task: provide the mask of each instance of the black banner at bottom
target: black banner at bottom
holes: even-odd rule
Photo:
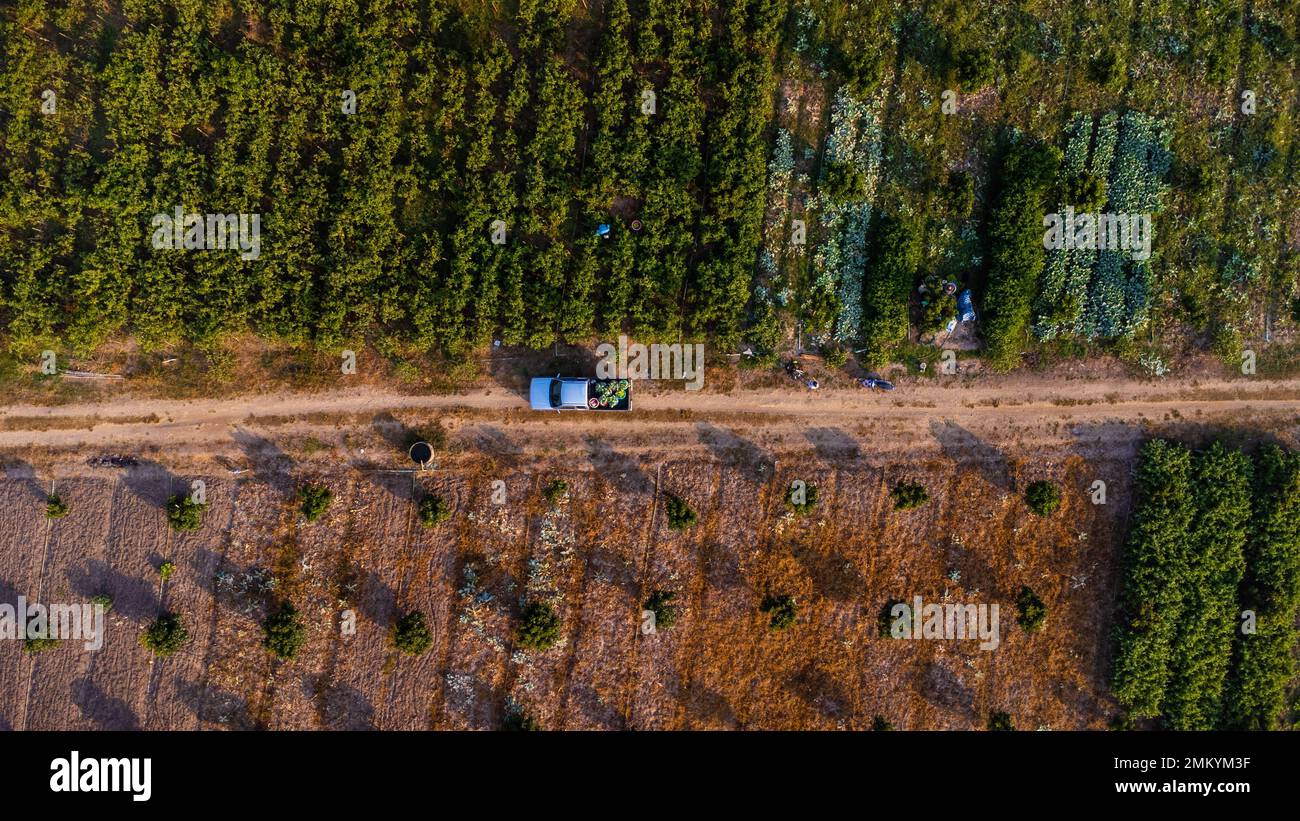
[[[340,812],[387,806],[395,800],[417,800],[430,810],[463,811],[464,801],[527,807],[541,801],[594,811],[655,811],[627,800],[638,793],[662,809],[700,803],[771,811],[784,804],[805,809],[862,801],[1027,800],[1040,796],[1072,806],[1117,805],[1197,798],[1206,807],[1237,806],[1260,799],[1278,801],[1290,793],[1294,737],[1287,733],[925,732],[837,733],[404,733],[400,732],[318,733],[139,733],[79,732],[0,734],[0,770],[8,799],[49,808],[105,808],[128,816],[193,807],[208,811],[289,809]]]

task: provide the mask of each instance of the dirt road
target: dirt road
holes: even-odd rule
[[[1291,438],[1300,430],[1300,380],[1068,381],[1022,375],[1011,379],[936,379],[903,386],[888,394],[855,389],[806,391],[794,385],[730,391],[637,390],[631,414],[533,412],[516,392],[494,386],[454,395],[412,396],[365,387],[314,394],[283,394],[207,400],[142,399],[49,407],[16,405],[0,407],[0,448],[63,450],[73,448],[133,449],[147,447],[156,452],[238,452],[238,431],[273,430],[278,434],[338,438],[340,432],[384,426],[384,419],[440,420],[484,449],[519,453],[565,447],[598,437],[630,450],[671,450],[684,445],[725,449],[730,436],[780,449],[791,446],[851,449],[867,443],[872,454],[944,445],[943,431],[956,428],[975,435],[1032,446],[1087,442],[1125,446],[1152,425],[1252,426]],[[364,443],[351,449],[365,453]]]

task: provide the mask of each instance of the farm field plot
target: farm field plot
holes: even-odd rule
[[[429,651],[420,657],[394,659],[392,673],[385,679],[379,700],[377,725],[382,728],[417,729],[432,725],[434,705],[441,703],[443,681],[439,673],[447,653],[448,625],[455,588],[454,578],[458,553],[457,534],[451,528],[426,528],[412,522],[403,561],[395,577],[394,595],[396,609],[418,611],[426,614],[433,631],[433,640]],[[464,481],[454,476],[417,479],[411,486],[414,494],[434,494],[447,502],[452,516],[461,515],[470,490]]]
[[[1293,375],[1300,360],[1299,13],[1287,0],[1121,0],[1089,3],[897,0],[532,0],[487,4],[450,0],[380,5],[341,0],[324,13],[227,3],[206,20],[188,5],[36,0],[0,11],[0,386],[45,401],[138,394],[211,398],[280,388],[319,391],[339,377],[406,392],[455,390],[490,371],[519,375],[555,344],[584,350],[624,334],[642,341],[709,345],[709,365],[743,355],[759,376],[773,377],[789,355],[817,354],[843,377],[928,378],[945,349],[983,375],[1079,365],[1099,358],[1139,376],[1226,376],[1251,360],[1251,373]]]
[[[554,460],[524,465],[478,460],[417,476],[407,472],[245,473],[234,477],[174,475],[157,465],[54,479],[71,512],[58,520],[41,516],[50,479],[9,473],[0,483],[0,592],[53,603],[107,593],[113,600],[102,650],[87,652],[72,642],[26,654],[20,642],[0,642],[0,726],[17,729],[364,729],[492,729],[524,719],[546,729],[869,728],[881,719],[898,728],[982,728],[990,712],[1008,711],[1019,728],[1102,728],[1116,713],[1107,680],[1119,542],[1128,510],[1128,465],[1122,461],[1020,457],[995,449],[871,466],[842,445],[835,458],[781,456],[713,430],[704,438],[715,457],[643,461],[597,452],[597,470],[562,471]],[[978,640],[912,641],[880,633],[882,609],[917,598],[1001,605],[999,646],[982,651]],[[302,644],[293,658],[275,658],[263,645],[262,621],[288,600],[304,626]],[[147,623],[164,610],[181,615],[191,639],[176,655],[155,658],[138,640]],[[163,504],[198,478],[204,480],[208,503],[201,528],[189,533],[169,529]],[[521,641],[520,615],[531,602],[548,603],[559,627],[545,648]],[[397,618],[418,610],[427,620],[430,642],[420,654],[399,653],[389,638]],[[1037,517],[1025,507],[1024,487],[1047,478],[1063,489],[1056,515]],[[307,480],[330,487],[334,500],[316,522],[302,516],[294,489]],[[1029,633],[1016,624],[1016,596],[1031,587],[1049,613],[1044,627]],[[891,491],[900,481],[923,485],[930,498],[914,510],[895,509]],[[655,593],[668,593],[675,617],[647,631],[642,612]],[[422,525],[420,503],[432,495],[446,502],[446,521]],[[815,502],[799,512],[786,500],[795,481],[815,489]],[[771,600],[792,599],[793,623],[779,630]],[[1088,488],[1100,476],[1110,485],[1108,504],[1092,504]],[[164,561],[176,567],[164,580],[158,569]]]

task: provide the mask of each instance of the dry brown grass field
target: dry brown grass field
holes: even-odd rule
[[[447,468],[421,473],[296,467],[270,459],[248,471],[182,475],[151,461],[120,470],[86,469],[50,476],[10,469],[0,484],[0,598],[79,602],[104,591],[114,597],[104,648],[92,654],[73,642],[33,655],[15,641],[0,642],[0,726],[15,729],[359,729],[497,729],[511,710],[522,710],[548,729],[864,729],[879,715],[898,728],[983,728],[991,711],[1008,711],[1019,728],[1102,728],[1115,713],[1106,682],[1118,549],[1127,513],[1128,449],[1093,456],[994,449],[975,440],[874,465],[860,455],[861,443],[835,430],[808,437],[816,451],[785,456],[719,429],[702,432],[709,449],[698,455],[626,459],[594,442],[589,459],[466,455]],[[906,641],[878,636],[878,616],[888,600],[999,603],[1002,645],[986,652],[974,641]],[[292,661],[275,660],[262,646],[261,619],[284,597],[294,603],[307,625],[307,641]],[[560,642],[546,651],[522,650],[514,637],[523,600],[551,600],[563,624]],[[181,614],[193,640],[172,657],[156,658],[137,642],[146,624],[163,609]],[[200,530],[178,534],[166,526],[165,500],[205,480],[209,507]],[[433,634],[432,648],[418,658],[396,653],[388,642],[392,622],[410,610],[424,611]],[[641,605],[655,589],[676,591],[681,618],[671,630],[641,632]],[[336,500],[321,519],[309,524],[298,513],[293,488],[306,477],[332,486]],[[1055,480],[1065,492],[1061,511],[1043,519],[1026,510],[1022,489],[1041,477]],[[1049,607],[1046,628],[1030,634],[1015,625],[1015,594],[1023,584],[1032,587]],[[800,609],[793,628],[773,631],[759,605],[767,595],[793,595]],[[888,491],[901,479],[925,484],[932,498],[917,510],[895,511]],[[416,506],[423,493],[440,494],[451,506],[451,520],[429,529],[420,524]],[[820,501],[810,513],[795,517],[784,501],[796,478],[816,486]],[[700,519],[684,532],[669,528],[663,502],[669,492],[687,501]],[[41,514],[51,481],[72,511],[50,521]],[[568,495],[552,506],[541,492],[554,477],[568,482]],[[1108,482],[1108,504],[1092,505],[1087,492],[1095,478]],[[165,560],[178,568],[164,583],[156,569]]]

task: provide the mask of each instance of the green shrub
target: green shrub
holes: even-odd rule
[[[676,593],[671,591],[655,590],[645,602],[643,609],[654,613],[654,625],[656,630],[665,630],[670,629],[676,624],[678,616],[678,609],[670,603],[676,598]]]
[[[53,637],[25,637],[23,645],[24,651],[32,654],[36,654],[46,650],[56,648],[61,644],[61,640]]]
[[[1118,82],[1124,74],[1125,67],[1118,54],[1113,48],[1105,47],[1088,61],[1087,74],[1089,79],[1100,85],[1109,86]]]
[[[305,626],[292,603],[284,601],[278,610],[269,615],[263,622],[264,634],[263,645],[276,657],[283,660],[291,660],[296,656],[307,638]]]
[[[996,70],[996,63],[992,55],[988,50],[980,48],[964,48],[957,52],[954,59],[957,77],[962,89],[968,91],[976,91],[985,87],[993,82]]]
[[[114,601],[111,595],[104,593],[100,593],[91,598],[92,605],[100,606],[106,614],[112,610]]]
[[[140,641],[143,646],[160,656],[168,656],[176,652],[189,642],[190,637],[179,616],[171,613],[163,613],[150,624],[141,636]]]
[[[949,177],[948,182],[943,191],[945,204],[951,217],[963,219],[969,216],[974,209],[975,199],[975,185],[973,176],[963,172],[954,172]]]
[[[866,179],[862,170],[855,165],[844,163],[836,163],[828,166],[819,185],[820,192],[837,202],[848,202],[860,200],[866,193]]]
[[[987,729],[991,731],[1013,731],[1015,728],[1008,712],[991,712],[988,719]]]
[[[158,572],[162,581],[167,581],[176,570],[176,566],[170,561],[165,561],[158,567]]]
[[[1174,185],[1186,194],[1192,206],[1199,209],[1202,205],[1202,201],[1211,193],[1215,184],[1214,171],[1204,163],[1175,159],[1171,173],[1171,179]]]
[[[399,618],[392,631],[391,639],[394,647],[402,653],[418,656],[426,652],[432,644],[433,637],[426,624],[425,616],[422,612],[416,611]]]
[[[541,601],[532,601],[524,607],[521,617],[521,622],[516,634],[517,643],[524,648],[538,650],[546,650],[553,646],[560,638],[561,620],[549,603]]]
[[[511,710],[507,714],[502,728],[507,731],[541,731],[542,727],[533,716],[521,710]]]
[[[1032,483],[1028,486],[1025,496],[1027,505],[1032,512],[1040,516],[1049,516],[1058,509],[1061,501],[1061,493],[1059,487],[1050,481],[1040,480]]]
[[[202,525],[203,517],[207,504],[194,501],[190,495],[184,494],[171,496],[166,507],[167,519],[171,528],[177,531],[197,531]]]
[[[424,497],[419,504],[418,511],[419,519],[424,527],[433,527],[449,519],[451,515],[450,507],[438,496],[430,495]]]
[[[820,351],[825,365],[829,368],[834,369],[838,369],[844,366],[848,362],[849,351],[843,346],[837,343],[829,342],[820,347]]]
[[[906,602],[896,599],[890,599],[883,606],[878,615],[878,636],[881,638],[893,638],[892,629],[895,618],[892,611],[897,606]]]
[[[818,491],[816,486],[810,483],[803,483],[802,494],[797,485],[792,484],[786,500],[788,506],[798,515],[805,515],[814,509],[818,501]],[[802,496],[802,501],[798,500],[800,495]]]
[[[1040,598],[1028,586],[1022,586],[1016,598],[1017,616],[1017,622],[1024,629],[1031,632],[1040,629],[1045,621],[1047,613],[1046,607]]]
[[[698,519],[697,515],[683,499],[671,494],[666,495],[666,510],[669,528],[677,530],[683,530],[695,524]]]
[[[327,510],[332,503],[334,496],[332,490],[325,486],[312,483],[307,483],[300,487],[298,491],[301,512],[308,522],[314,522]]]
[[[894,730],[893,724],[879,714],[873,717],[872,728],[873,731],[890,731]]]
[[[918,483],[910,482],[898,482],[890,493],[896,510],[906,510],[919,507],[929,501],[929,495],[927,489]]]
[[[543,492],[544,497],[549,504],[554,506],[564,499],[569,490],[567,483],[561,479],[554,479],[546,487]]]
[[[926,290],[920,297],[920,304],[916,322],[918,331],[922,334],[927,334],[937,332],[946,325],[947,321],[956,317],[957,309],[955,296],[944,292],[941,276],[931,274],[922,281]]]
[[[791,595],[769,595],[762,603],[760,608],[762,612],[771,614],[769,625],[772,629],[783,630],[792,626],[796,623],[798,610],[796,600]]]
[[[847,83],[859,99],[869,97],[878,87],[883,71],[883,57],[879,48],[874,43],[863,42],[865,38],[853,36],[852,32],[844,32],[835,48],[840,69],[845,75]],[[865,28],[872,27],[868,16],[874,12],[866,10],[859,12],[859,24]],[[875,13],[880,15],[882,7],[875,7]],[[882,24],[877,20],[876,25]]]
[[[1142,718],[1159,717],[1165,728],[1180,730],[1231,729],[1270,729],[1285,708],[1287,683],[1293,674],[1294,622],[1300,599],[1300,459],[1273,445],[1262,447],[1254,465],[1240,452],[1218,443],[1194,454],[1177,444],[1155,439],[1142,447],[1137,472],[1137,503],[1127,539],[1112,686],[1130,727]],[[1240,631],[1244,610],[1256,614],[1255,632]]]
[[[47,504],[45,513],[46,517],[51,519],[60,518],[67,515],[70,511],[69,507],[61,498],[57,493],[51,493],[47,499]]]
[[[1082,171],[1067,178],[1064,185],[1063,198],[1063,204],[1073,206],[1078,212],[1097,212],[1105,205],[1107,192],[1106,182],[1104,178],[1085,171]]]

